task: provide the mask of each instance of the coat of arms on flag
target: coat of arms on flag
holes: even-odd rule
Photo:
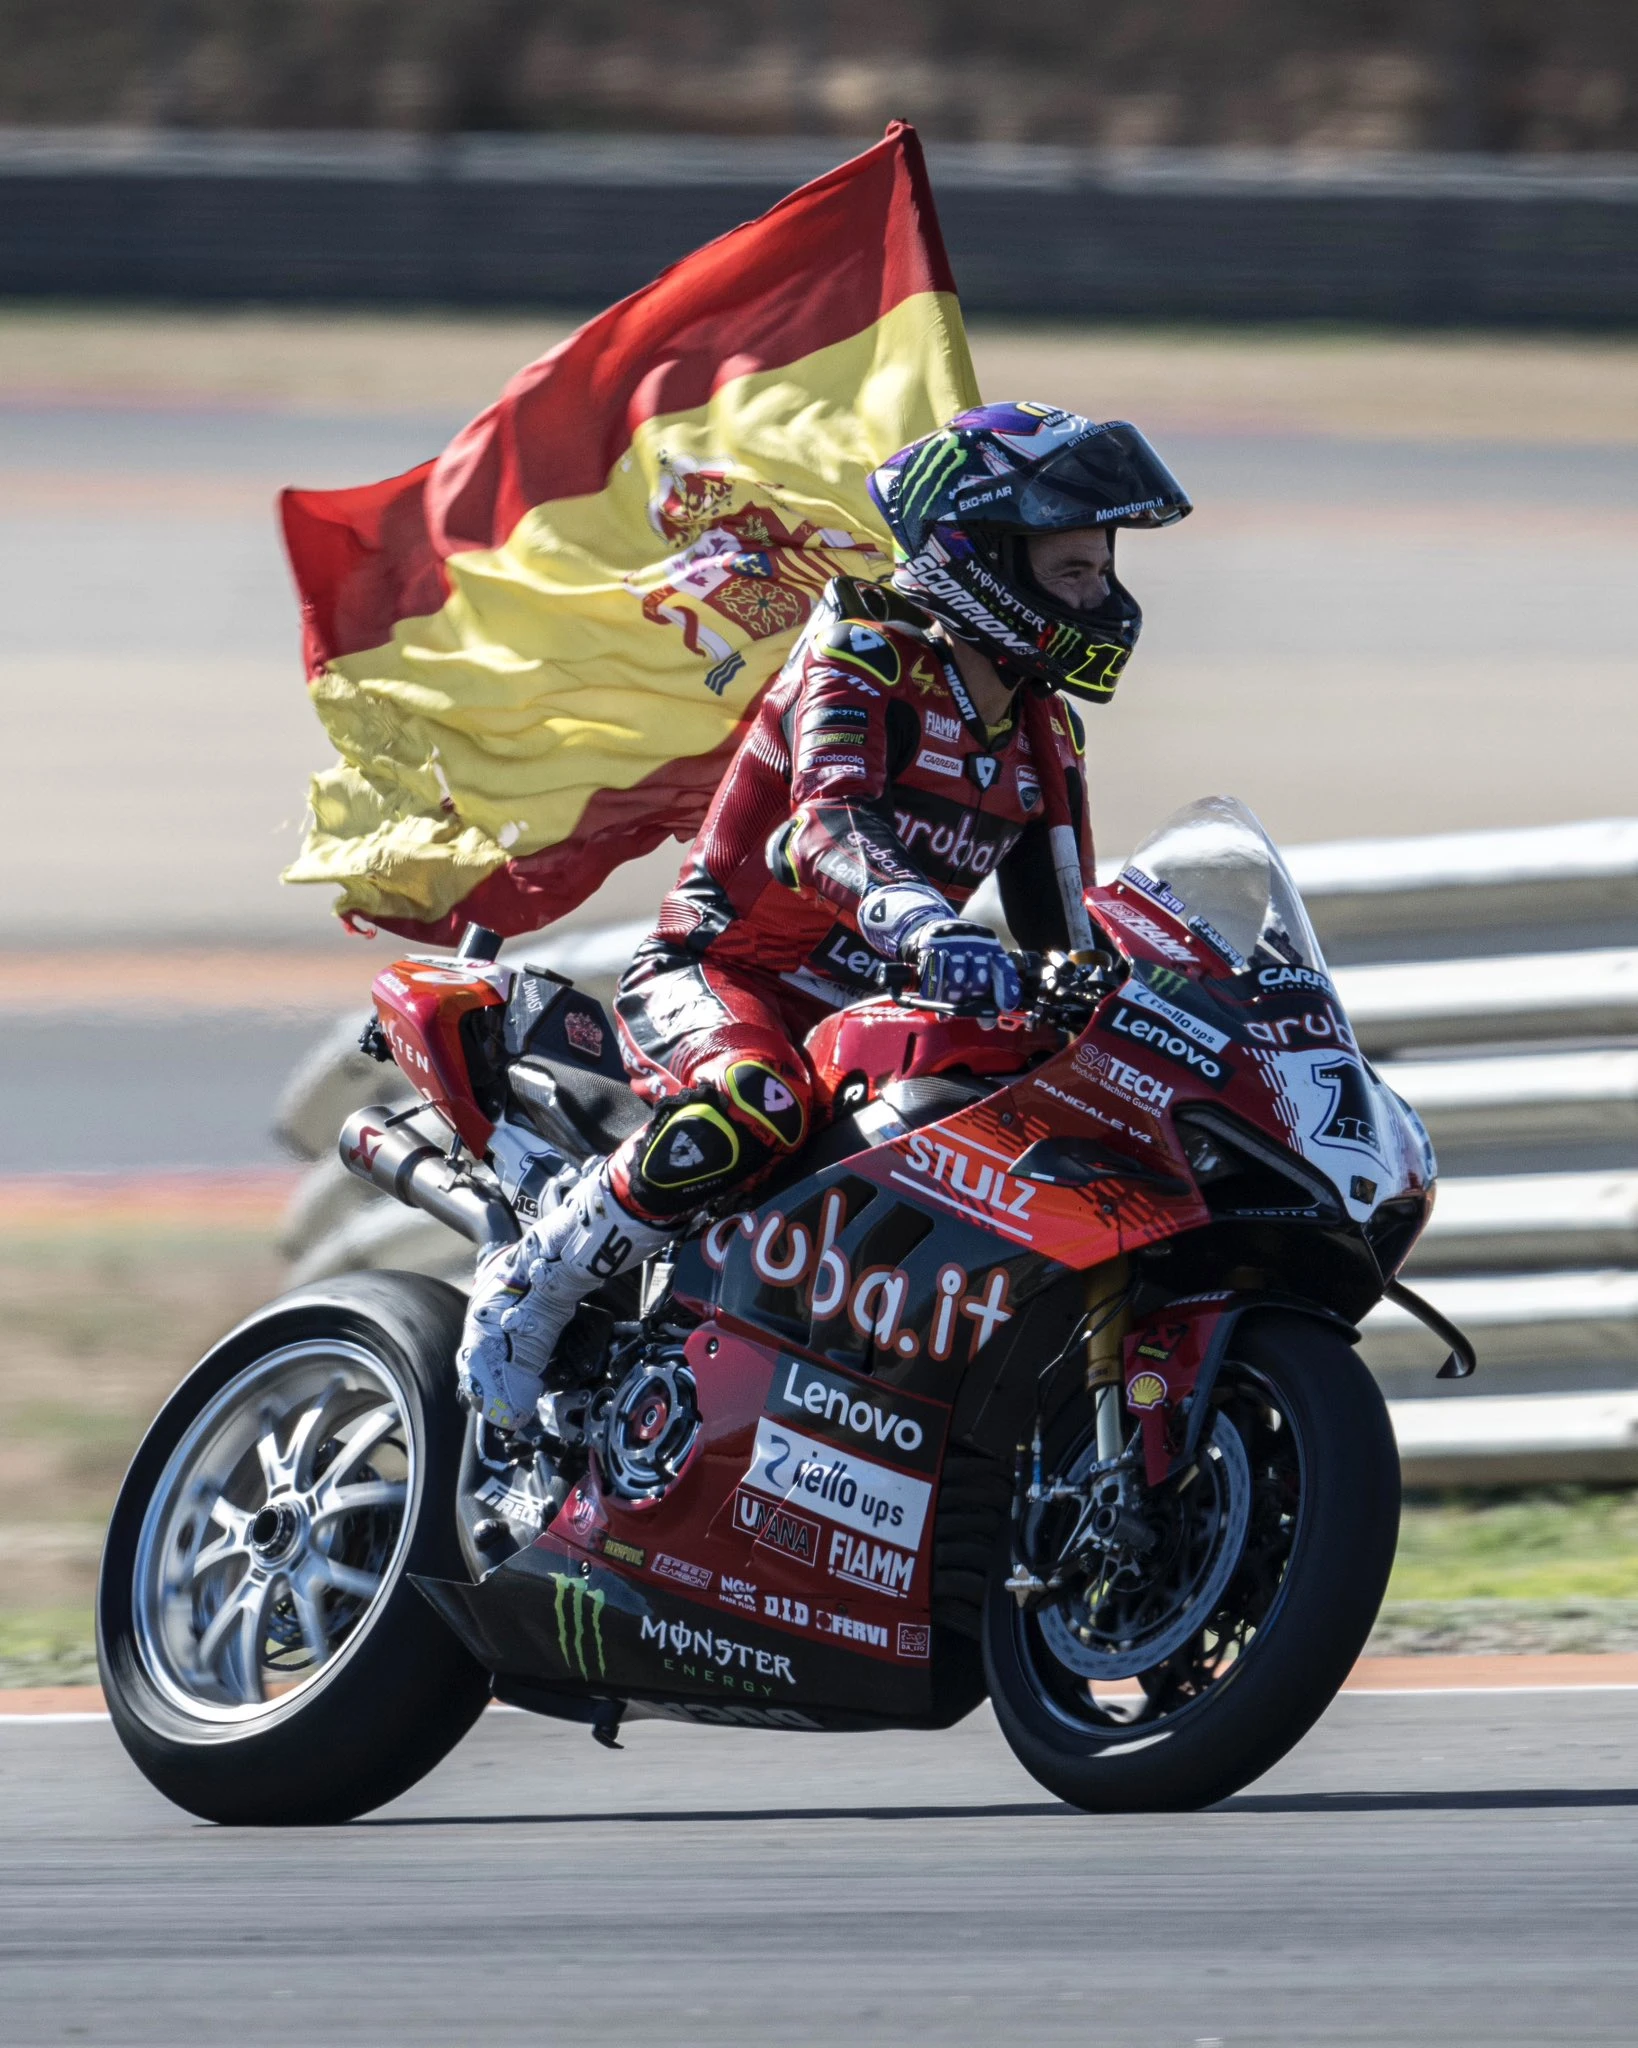
[[[870,469],[979,398],[916,134],[897,122],[879,144],[681,262],[532,364],[435,460],[380,485],[283,494],[284,532],[302,603],[311,697],[341,759],[314,779],[307,841],[285,879],[339,885],[338,912],[425,940],[451,941],[469,918],[506,933],[538,929],[580,903],[614,868],[672,836],[691,838],[761,692],[780,668],[826,582],[838,573],[878,579],[891,568],[890,540],[864,488]]]

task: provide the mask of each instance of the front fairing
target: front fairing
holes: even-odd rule
[[[1422,1125],[1362,1057],[1293,885],[1256,823],[1236,807],[1213,828],[1255,835],[1234,874],[1235,890],[1212,895],[1209,874],[1173,872],[1235,930],[1236,942],[1167,880],[1137,867],[1087,895],[1088,910],[1124,960],[1124,976],[1077,1033],[1011,1031],[870,1004],[854,1015],[861,1047],[879,1026],[905,1061],[936,1073],[949,1052],[975,1089],[923,1118],[894,1114],[859,1140],[859,1150],[769,1189],[753,1210],[722,1219],[679,1256],[675,1289],[699,1309],[917,1390],[969,1365],[991,1294],[1009,1317],[1062,1276],[1142,1253],[1206,1285],[1274,1285],[1363,1314],[1403,1259],[1427,1215],[1435,1166]],[[971,1044],[1009,1045],[1018,1068],[1009,1078],[974,1073]],[[837,1058],[831,1034],[820,1067],[875,1072],[862,1049]],[[895,1305],[891,1318],[869,1310],[884,1288]]]
[[[1092,891],[1090,906],[1133,960],[1134,978],[1146,994],[1157,981],[1187,988],[1187,1006],[1211,1012],[1226,1043],[1221,1060],[1230,1078],[1219,1085],[1225,1107],[1249,1118],[1324,1176],[1349,1221],[1367,1228],[1383,1209],[1430,1197],[1438,1169],[1427,1132],[1413,1109],[1379,1078],[1360,1050],[1298,890],[1281,855],[1248,809],[1231,798],[1208,798],[1185,807],[1143,843],[1112,889]],[[1118,1020],[1118,1011],[1106,1008],[1093,1027]]]
[[[1329,1180],[1351,1221],[1368,1226],[1383,1206],[1432,1192],[1437,1167],[1428,1135],[1415,1111],[1378,1077],[1354,1044],[1272,1050],[1258,1055],[1264,1085],[1281,1120],[1288,1145]],[[1267,1020],[1278,1028],[1289,1020]],[[1332,1014],[1343,1019],[1339,1005]]]

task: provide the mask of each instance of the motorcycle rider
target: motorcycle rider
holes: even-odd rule
[[[888,585],[833,580],[750,724],[656,925],[622,979],[616,1002],[623,1058],[653,1117],[609,1156],[590,1163],[518,1243],[491,1255],[476,1275],[458,1359],[462,1395],[498,1429],[530,1439],[554,1346],[581,1300],[598,1285],[668,1244],[697,1213],[747,1189],[806,1142],[813,1089],[801,1041],[825,1013],[872,993],[881,960],[913,968],[925,998],[1014,1010],[1021,996],[1014,964],[994,932],[959,915],[976,885],[994,871],[1011,930],[1027,948],[1083,942],[1080,890],[1093,874],[1079,723],[1065,698],[1107,701],[1138,637],[1142,611],[1114,573],[1116,529],[1170,525],[1192,508],[1181,488],[1137,429],[1026,402],[977,407],[891,458],[869,485],[902,556]]]

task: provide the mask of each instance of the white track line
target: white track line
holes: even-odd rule
[[[21,1726],[30,1724],[55,1725],[107,1722],[111,1718],[107,1711],[74,1711],[34,1713],[9,1711],[0,1703],[0,1725]]]
[[[1587,1692],[1638,1692],[1638,1681],[1594,1680],[1595,1681],[1496,1685],[1461,1685],[1404,1687],[1346,1686],[1336,1697],[1450,1697],[1519,1694]]]
[[[0,1725],[32,1723],[47,1725],[63,1725],[108,1722],[111,1717],[106,1709],[39,1712],[13,1711],[6,1706],[4,1690],[0,1690]],[[490,1703],[485,1712],[500,1715],[523,1714],[526,1710],[498,1701]]]

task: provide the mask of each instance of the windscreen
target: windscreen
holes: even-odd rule
[[[1204,920],[1245,958],[1326,970],[1322,952],[1296,887],[1277,849],[1249,809],[1232,797],[1208,797],[1191,803],[1170,818],[1133,853],[1130,865],[1163,882],[1186,904],[1189,914]]]

